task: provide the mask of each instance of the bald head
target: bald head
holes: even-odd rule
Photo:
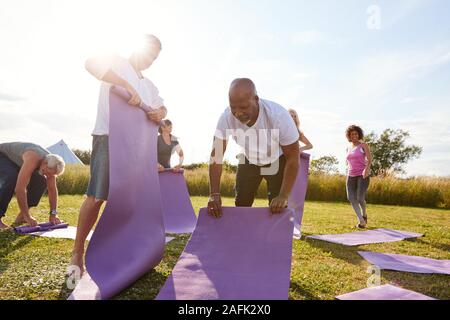
[[[256,87],[252,80],[251,80],[247,78],[240,78],[233,80],[233,81],[230,86],[229,95],[230,95],[230,99],[237,99],[245,97],[247,98],[250,97],[255,97],[257,94]]]
[[[250,124],[257,119],[259,112],[259,99],[257,95],[256,87],[252,80],[245,78],[239,78],[234,80],[231,84],[229,92],[229,97],[231,110],[234,116],[243,123]]]

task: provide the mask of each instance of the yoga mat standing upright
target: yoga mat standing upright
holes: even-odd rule
[[[293,216],[293,209],[287,209],[281,214],[271,215],[268,208],[223,208],[223,217],[219,219],[209,216],[206,209],[201,209],[196,228],[190,240],[167,281],[157,296],[157,300],[287,300],[290,283],[291,261],[292,256]]]
[[[112,90],[110,96],[110,119],[109,142],[110,173],[109,194],[106,206],[89,244],[86,255],[86,264],[88,273],[99,288],[102,299],[108,299],[119,293],[147,272],[159,264],[163,256],[165,240],[157,166],[156,146],[157,138],[157,125],[148,119],[145,113],[139,108],[128,105],[126,101]]]
[[[309,169],[310,155],[305,153],[300,154],[299,167],[299,171],[288,201],[290,208],[294,209],[294,224],[295,228],[294,233],[300,233],[303,215],[305,198],[306,196],[308,181],[309,173]]]
[[[162,203],[164,223],[166,233],[180,234],[187,233],[192,233],[195,227],[197,219],[192,205],[183,172],[175,173],[170,171],[159,172],[159,177]]]

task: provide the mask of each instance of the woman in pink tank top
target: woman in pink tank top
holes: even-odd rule
[[[350,144],[347,150],[347,159],[348,171],[346,185],[347,197],[356,213],[359,221],[358,228],[366,228],[368,220],[366,209],[366,203],[365,196],[370,183],[370,170],[372,159],[372,157],[369,146],[363,142],[364,134],[362,129],[358,126],[352,125],[346,131],[346,136]]]

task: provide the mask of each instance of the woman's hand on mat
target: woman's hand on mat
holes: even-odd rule
[[[280,196],[278,196],[271,201],[270,206],[271,213],[276,214],[281,213],[288,205],[288,197]]]
[[[158,164],[158,172],[164,172],[165,170],[165,169],[162,165]]]
[[[160,108],[157,109],[152,111],[151,111],[147,113],[148,119],[158,124],[164,119],[165,113],[164,109]]]
[[[62,224],[61,223],[61,221],[57,215],[50,215],[49,218],[49,222],[53,224],[54,225]]]
[[[221,218],[222,216],[222,206],[221,195],[219,194],[211,194],[209,198],[208,206],[207,211],[208,209],[208,214],[216,218]]]
[[[171,170],[175,173],[176,173],[180,172],[182,168],[181,165],[178,165],[176,166]]]
[[[142,102],[140,97],[136,90],[130,85],[128,84],[125,88],[127,91],[131,96],[130,100],[127,102],[131,105],[136,106],[140,106],[140,105]]]
[[[30,227],[34,227],[38,225],[38,221],[33,217],[30,215],[26,216],[24,216],[24,219],[26,222]]]

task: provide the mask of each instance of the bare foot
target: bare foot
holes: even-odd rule
[[[80,270],[80,276],[82,276],[83,275],[85,271],[84,262],[84,253],[72,252],[72,256],[70,264],[72,266],[77,266]]]
[[[0,231],[12,230],[10,229],[13,229],[9,226],[5,224],[0,220]]]

